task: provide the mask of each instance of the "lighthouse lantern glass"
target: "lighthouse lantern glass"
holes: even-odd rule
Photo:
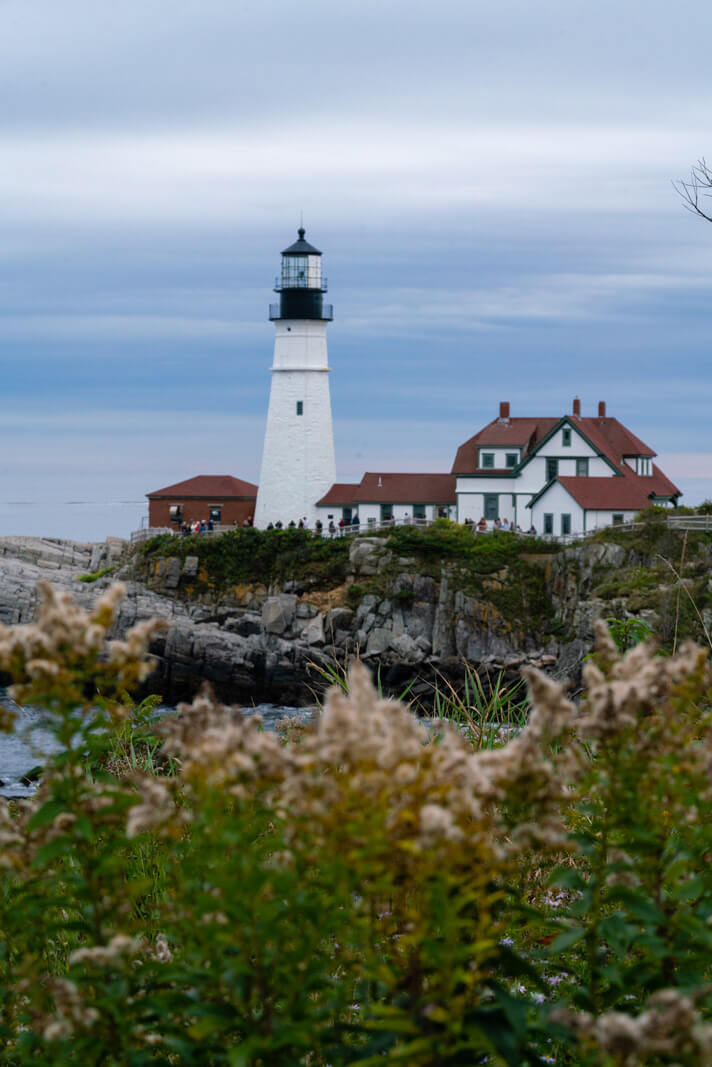
[[[288,288],[321,288],[321,262],[319,256],[303,256],[285,255],[282,259],[282,286]]]

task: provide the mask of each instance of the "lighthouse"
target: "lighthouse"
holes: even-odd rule
[[[275,292],[279,294],[279,302],[270,306],[269,319],[275,323],[275,338],[270,395],[262,462],[254,521],[259,529],[279,520],[286,526],[292,520],[296,523],[304,516],[312,526],[317,516],[316,503],[336,481],[326,333],[327,323],[333,319],[333,306],[324,303],[323,295],[328,290],[322,270],[322,253],[305,240],[305,230],[300,226],[297,241],[282,252],[281,275],[275,281]]]

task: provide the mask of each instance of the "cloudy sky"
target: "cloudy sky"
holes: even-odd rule
[[[710,5],[691,0],[680,10],[661,0],[420,0],[122,0],[0,0],[0,333],[4,394],[0,424],[0,532],[98,538],[137,527],[145,492],[198,473],[229,473],[257,481],[267,404],[273,331],[266,314],[281,249],[293,240],[302,210],[309,239],[323,250],[336,319],[328,331],[339,478],[357,479],[364,470],[448,470],[457,446],[510,400],[513,414],[560,415],[579,394],[585,415],[601,400],[653,448],[692,504],[712,495],[712,373],[712,226],[685,212],[670,183],[712,148],[709,76]]]

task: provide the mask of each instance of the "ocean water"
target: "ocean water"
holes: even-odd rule
[[[37,784],[24,784],[21,779],[35,768],[44,763],[47,757],[57,750],[53,735],[39,724],[40,713],[36,709],[20,707],[10,700],[6,693],[0,689],[0,698],[5,706],[13,707],[17,715],[14,734],[0,733],[0,796],[11,797],[29,796],[37,789]],[[260,714],[266,730],[274,730],[277,722],[283,718],[311,717],[314,709],[296,708],[268,704],[245,709],[246,714]],[[174,709],[167,707],[157,708],[157,715],[171,713]]]

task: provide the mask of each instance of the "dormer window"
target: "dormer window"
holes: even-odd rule
[[[518,459],[517,453],[506,453],[506,467],[511,469],[515,467],[517,463]]]
[[[494,469],[494,453],[490,452],[480,452],[480,464],[481,468],[486,469]]]
[[[651,476],[653,472],[652,469],[652,462],[649,457],[639,456],[631,457],[627,460],[629,466],[631,466],[639,476]]]

